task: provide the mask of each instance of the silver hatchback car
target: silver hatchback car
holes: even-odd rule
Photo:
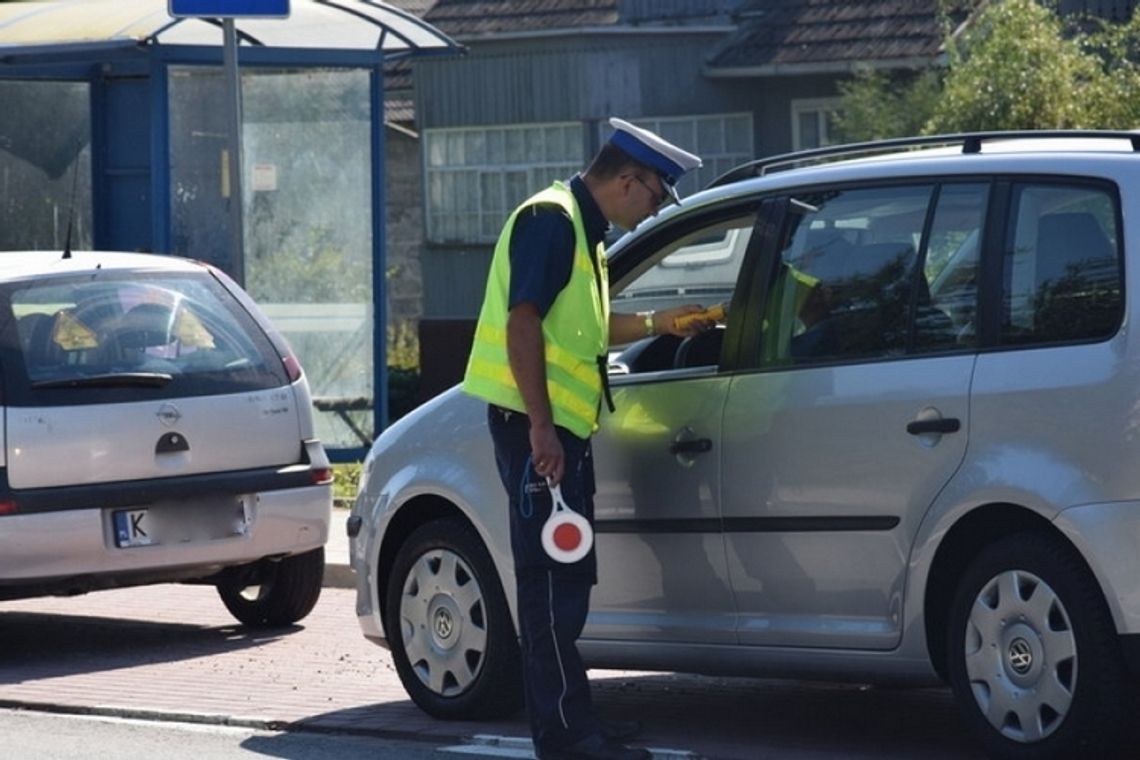
[[[237,619],[251,626],[287,625],[309,614],[320,595],[331,506],[331,469],[314,431],[309,389],[295,356],[247,294],[223,273],[202,263],[166,256],[121,253],[36,251],[0,253],[0,416],[0,600],[174,581],[216,585],[223,603]]]
[[[1136,133],[978,133],[829,148],[747,164],[621,239],[609,254],[615,309],[629,311],[694,301],[729,304],[726,325],[694,338],[656,337],[616,349],[609,364],[616,412],[604,415],[595,442],[598,582],[580,648],[588,664],[601,667],[922,684],[949,682],[967,721],[989,753],[1002,757],[1064,757],[1113,744],[1140,666],[1140,337],[1140,299],[1140,224],[1140,138]],[[366,637],[390,649],[406,690],[420,707],[438,717],[503,715],[520,704],[508,518],[481,402],[452,389],[394,424],[372,446],[350,524],[359,620]]]

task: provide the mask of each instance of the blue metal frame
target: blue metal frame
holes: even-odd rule
[[[374,422],[374,435],[387,427],[388,393],[386,348],[387,344],[387,308],[385,238],[386,224],[385,173],[385,137],[383,79],[383,65],[375,65],[371,75],[371,146],[373,167],[380,167],[380,171],[372,171],[372,192],[373,264],[372,276],[374,313],[373,352]]]
[[[170,65],[197,65],[222,66],[221,47],[141,45],[126,40],[104,43],[48,46],[22,49],[18,52],[0,56],[0,79],[51,79],[89,82],[91,89],[92,146],[106,143],[107,120],[105,94],[98,80],[106,74],[147,76],[149,82],[149,106],[151,110],[150,162],[152,209],[151,234],[154,252],[168,253],[171,244],[168,75]],[[362,68],[370,70],[370,84],[372,173],[371,186],[374,332],[373,337],[373,426],[377,434],[387,426],[386,308],[385,205],[385,144],[383,62],[407,56],[401,54],[384,58],[376,51],[356,51],[238,47],[240,65],[267,68]],[[364,447],[328,449],[331,462],[360,461],[368,450]],[[107,209],[102,207],[101,193],[93,192],[96,239],[106,234]],[[92,150],[93,181],[100,177],[104,164],[101,150]]]

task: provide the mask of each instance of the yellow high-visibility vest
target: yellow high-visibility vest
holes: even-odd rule
[[[502,407],[526,413],[526,409],[509,365],[506,340],[510,275],[510,239],[516,218],[524,210],[539,204],[556,205],[564,209],[572,222],[575,238],[575,250],[570,279],[542,320],[547,388],[555,424],[566,428],[581,438],[589,437],[597,428],[609,327],[608,273],[601,243],[590,251],[581,213],[569,185],[556,181],[552,186],[529,198],[511,214],[500,235],[494,251],[485,294],[462,387],[465,392]],[[534,251],[532,255],[542,255],[543,251]]]

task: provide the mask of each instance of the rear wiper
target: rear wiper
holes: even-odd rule
[[[125,373],[113,373],[39,381],[31,384],[33,389],[99,387],[163,387],[173,380],[173,376],[166,373],[138,372],[127,372]]]

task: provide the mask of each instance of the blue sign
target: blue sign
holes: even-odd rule
[[[289,13],[289,0],[168,0],[168,13],[173,17],[207,17],[211,18],[266,17],[287,17]]]

